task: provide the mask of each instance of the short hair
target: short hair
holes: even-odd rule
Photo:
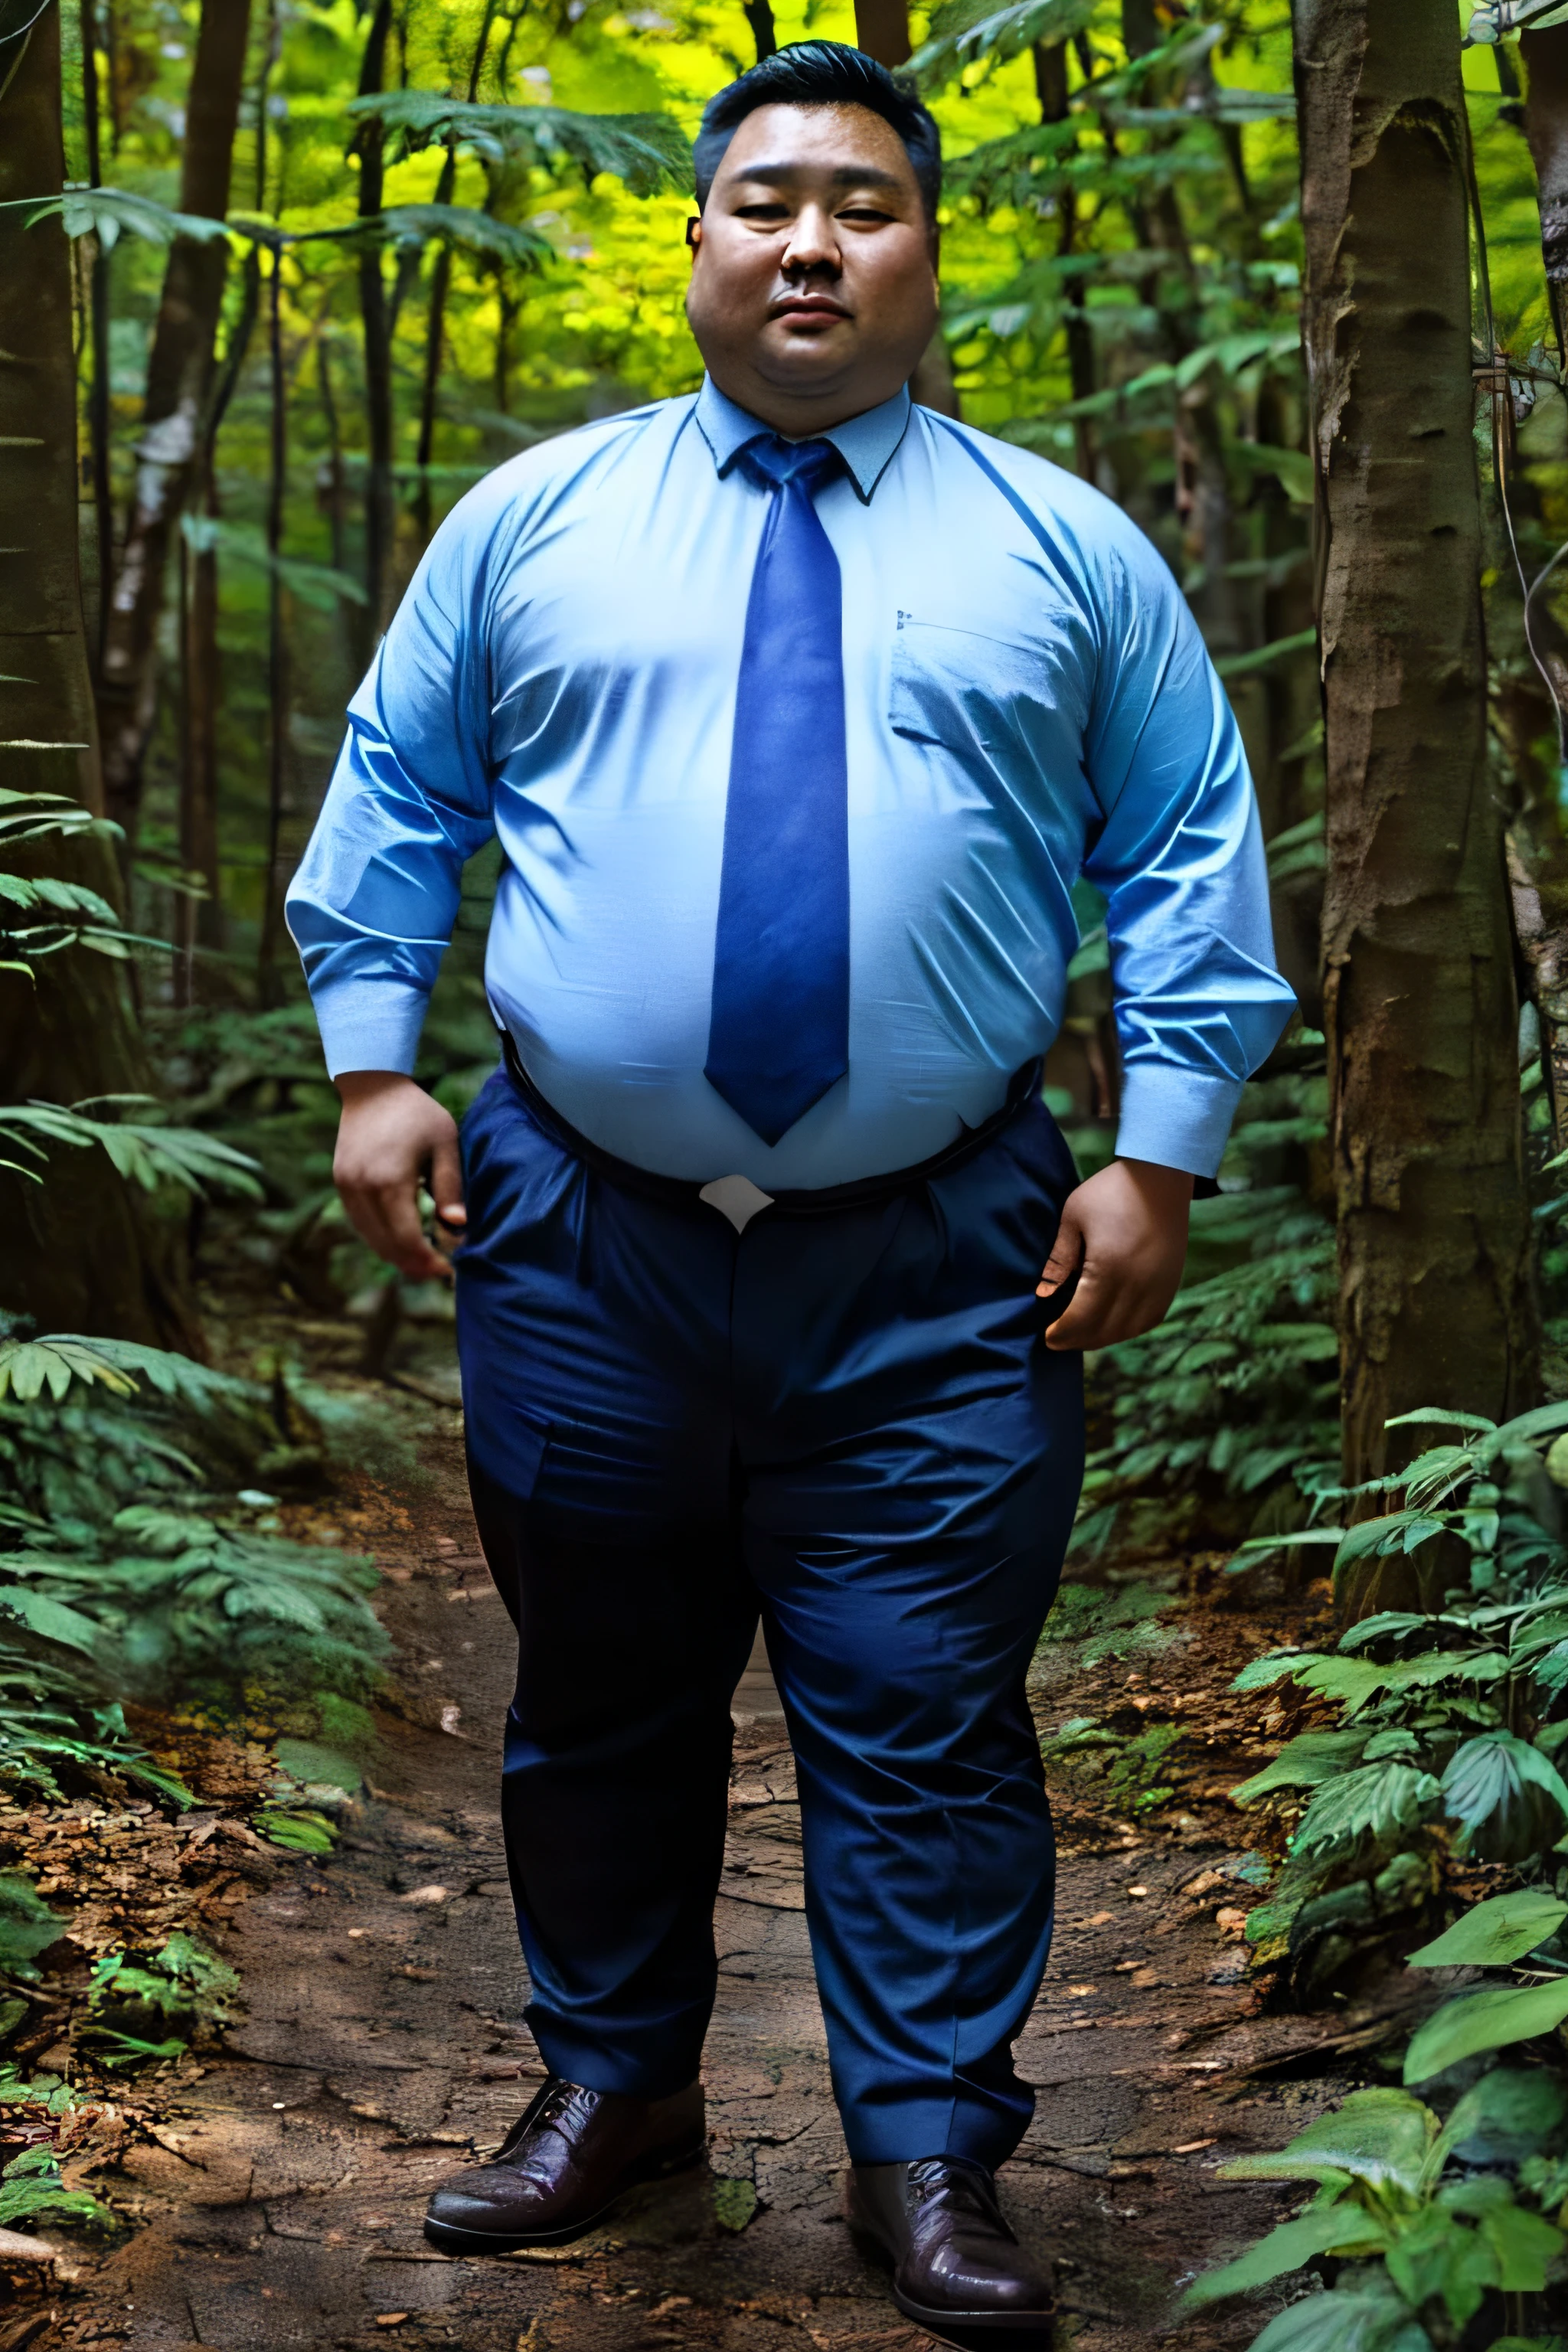
[[[880,116],[897,131],[909,155],[928,218],[934,224],[942,189],[941,134],[931,114],[917,96],[902,88],[887,68],[859,49],[834,41],[805,40],[784,47],[719,91],[706,105],[693,150],[697,198],[700,209],[704,207],[719,166],[735,131],[748,115],[761,107],[778,104],[808,108],[858,105]]]

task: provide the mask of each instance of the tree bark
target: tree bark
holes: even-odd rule
[[[171,246],[150,359],[134,495],[107,612],[99,690],[106,803],[110,815],[133,835],[140,803],[143,759],[155,711],[158,668],[157,642],[170,544],[198,469],[203,406],[208,395],[226,264],[226,243],[178,236]],[[179,209],[213,219],[226,218],[248,26],[249,0],[205,0],[189,89]]]
[[[891,69],[905,64],[912,53],[908,21],[908,0],[855,0],[856,46]]]
[[[361,655],[365,661],[390,618],[386,606],[395,523],[390,319],[380,242],[368,235],[362,239],[358,270],[363,330],[368,452],[365,528],[366,604]],[[363,124],[353,145],[361,164],[357,209],[361,220],[373,220],[384,209],[384,136],[382,125],[373,118]],[[392,0],[377,0],[363,58],[358,94],[364,96],[378,92],[384,85],[386,44],[392,23]]]
[[[1542,31],[1525,31],[1521,37],[1521,54],[1526,68],[1525,131],[1537,175],[1542,247],[1550,305],[1561,358],[1568,355],[1564,331],[1568,322],[1568,26],[1554,26]]]
[[[267,859],[258,971],[259,999],[273,1007],[283,1001],[277,966],[285,882],[281,871],[282,835],[287,793],[290,688],[287,604],[280,570],[287,473],[287,382],[281,332],[282,247],[274,246],[268,286],[269,461],[266,536],[270,562],[268,579],[268,773]]]
[[[1328,869],[1323,923],[1324,988],[1339,1223],[1344,1465],[1355,1483],[1409,1458],[1409,1433],[1385,1435],[1387,1418],[1425,1404],[1504,1418],[1531,1401],[1537,1368],[1517,1082],[1517,1016],[1500,813],[1488,790],[1479,492],[1473,443],[1467,201],[1468,131],[1460,79],[1458,23],[1442,0],[1297,0],[1296,58],[1307,265],[1303,320],[1317,473],[1321,632],[1327,762]],[[1367,1581],[1385,1597],[1410,1575],[1381,1561]]]
[[[857,47],[892,70],[905,64],[912,53],[909,26],[908,0],[854,0]],[[923,405],[956,418],[962,414],[946,341],[939,329],[918,363],[908,387],[913,398]]]
[[[93,237],[89,298],[89,341],[91,371],[87,405],[95,527],[94,544],[95,578],[90,646],[95,670],[101,660],[108,599],[114,562],[110,459],[110,253],[97,236]],[[101,184],[100,107],[97,65],[97,15],[95,0],[80,0],[80,33],[82,54],[82,96],[88,181],[93,188]]]
[[[1097,388],[1093,340],[1088,319],[1083,278],[1077,275],[1070,280],[1067,300],[1066,337],[1072,398],[1076,402],[1090,397]],[[1033,52],[1037,91],[1044,124],[1066,122],[1070,110],[1066,43],[1047,44],[1036,43]],[[1082,415],[1074,420],[1076,465],[1081,478],[1094,484],[1098,464],[1093,418]],[[1063,184],[1057,199],[1058,214],[1058,253],[1065,257],[1074,250],[1078,221],[1076,194],[1070,183]]]
[[[69,245],[58,218],[25,229],[21,210],[0,211],[0,501],[14,541],[0,569],[0,779],[8,791],[64,793],[101,813],[102,798],[78,564],[76,408]],[[54,1151],[42,1185],[0,1171],[0,1305],[48,1328],[81,1330],[194,1348],[197,1335],[180,1242],[140,1193],[132,1197],[100,1149]],[[89,950],[68,949],[43,960],[34,986],[20,973],[0,973],[0,1102],[40,1098],[67,1103],[91,1096],[150,1089],[145,1056],[130,1013],[121,965]],[[58,12],[52,5],[33,26],[19,62],[14,44],[0,47],[0,205],[57,193],[63,184]],[[106,835],[88,833],[70,841],[47,840],[8,862],[31,873],[52,873],[118,898],[118,866]]]

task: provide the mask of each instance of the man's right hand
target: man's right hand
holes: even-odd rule
[[[334,1181],[353,1226],[377,1254],[412,1279],[450,1278],[450,1261],[424,1236],[417,1194],[422,1177],[426,1179],[438,1218],[450,1228],[466,1223],[457,1124],[448,1113],[409,1077],[395,1073],[367,1071],[341,1074],[336,1082],[342,1107],[333,1165]]]

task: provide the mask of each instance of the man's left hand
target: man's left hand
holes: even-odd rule
[[[1184,1265],[1194,1179],[1189,1173],[1142,1160],[1116,1160],[1073,1192],[1064,1206],[1058,1233],[1036,1295],[1047,1299],[1077,1268],[1079,1279],[1072,1302],[1046,1331],[1046,1346],[1059,1352],[1098,1349],[1139,1336],[1160,1323],[1176,1293]]]

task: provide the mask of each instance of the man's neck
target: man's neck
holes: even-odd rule
[[[711,366],[708,372],[715,386],[729,401],[790,442],[817,437],[884,404],[907,387],[902,384],[880,387],[868,394],[863,389],[845,387],[813,395],[785,393],[757,377],[748,382],[728,381]]]

